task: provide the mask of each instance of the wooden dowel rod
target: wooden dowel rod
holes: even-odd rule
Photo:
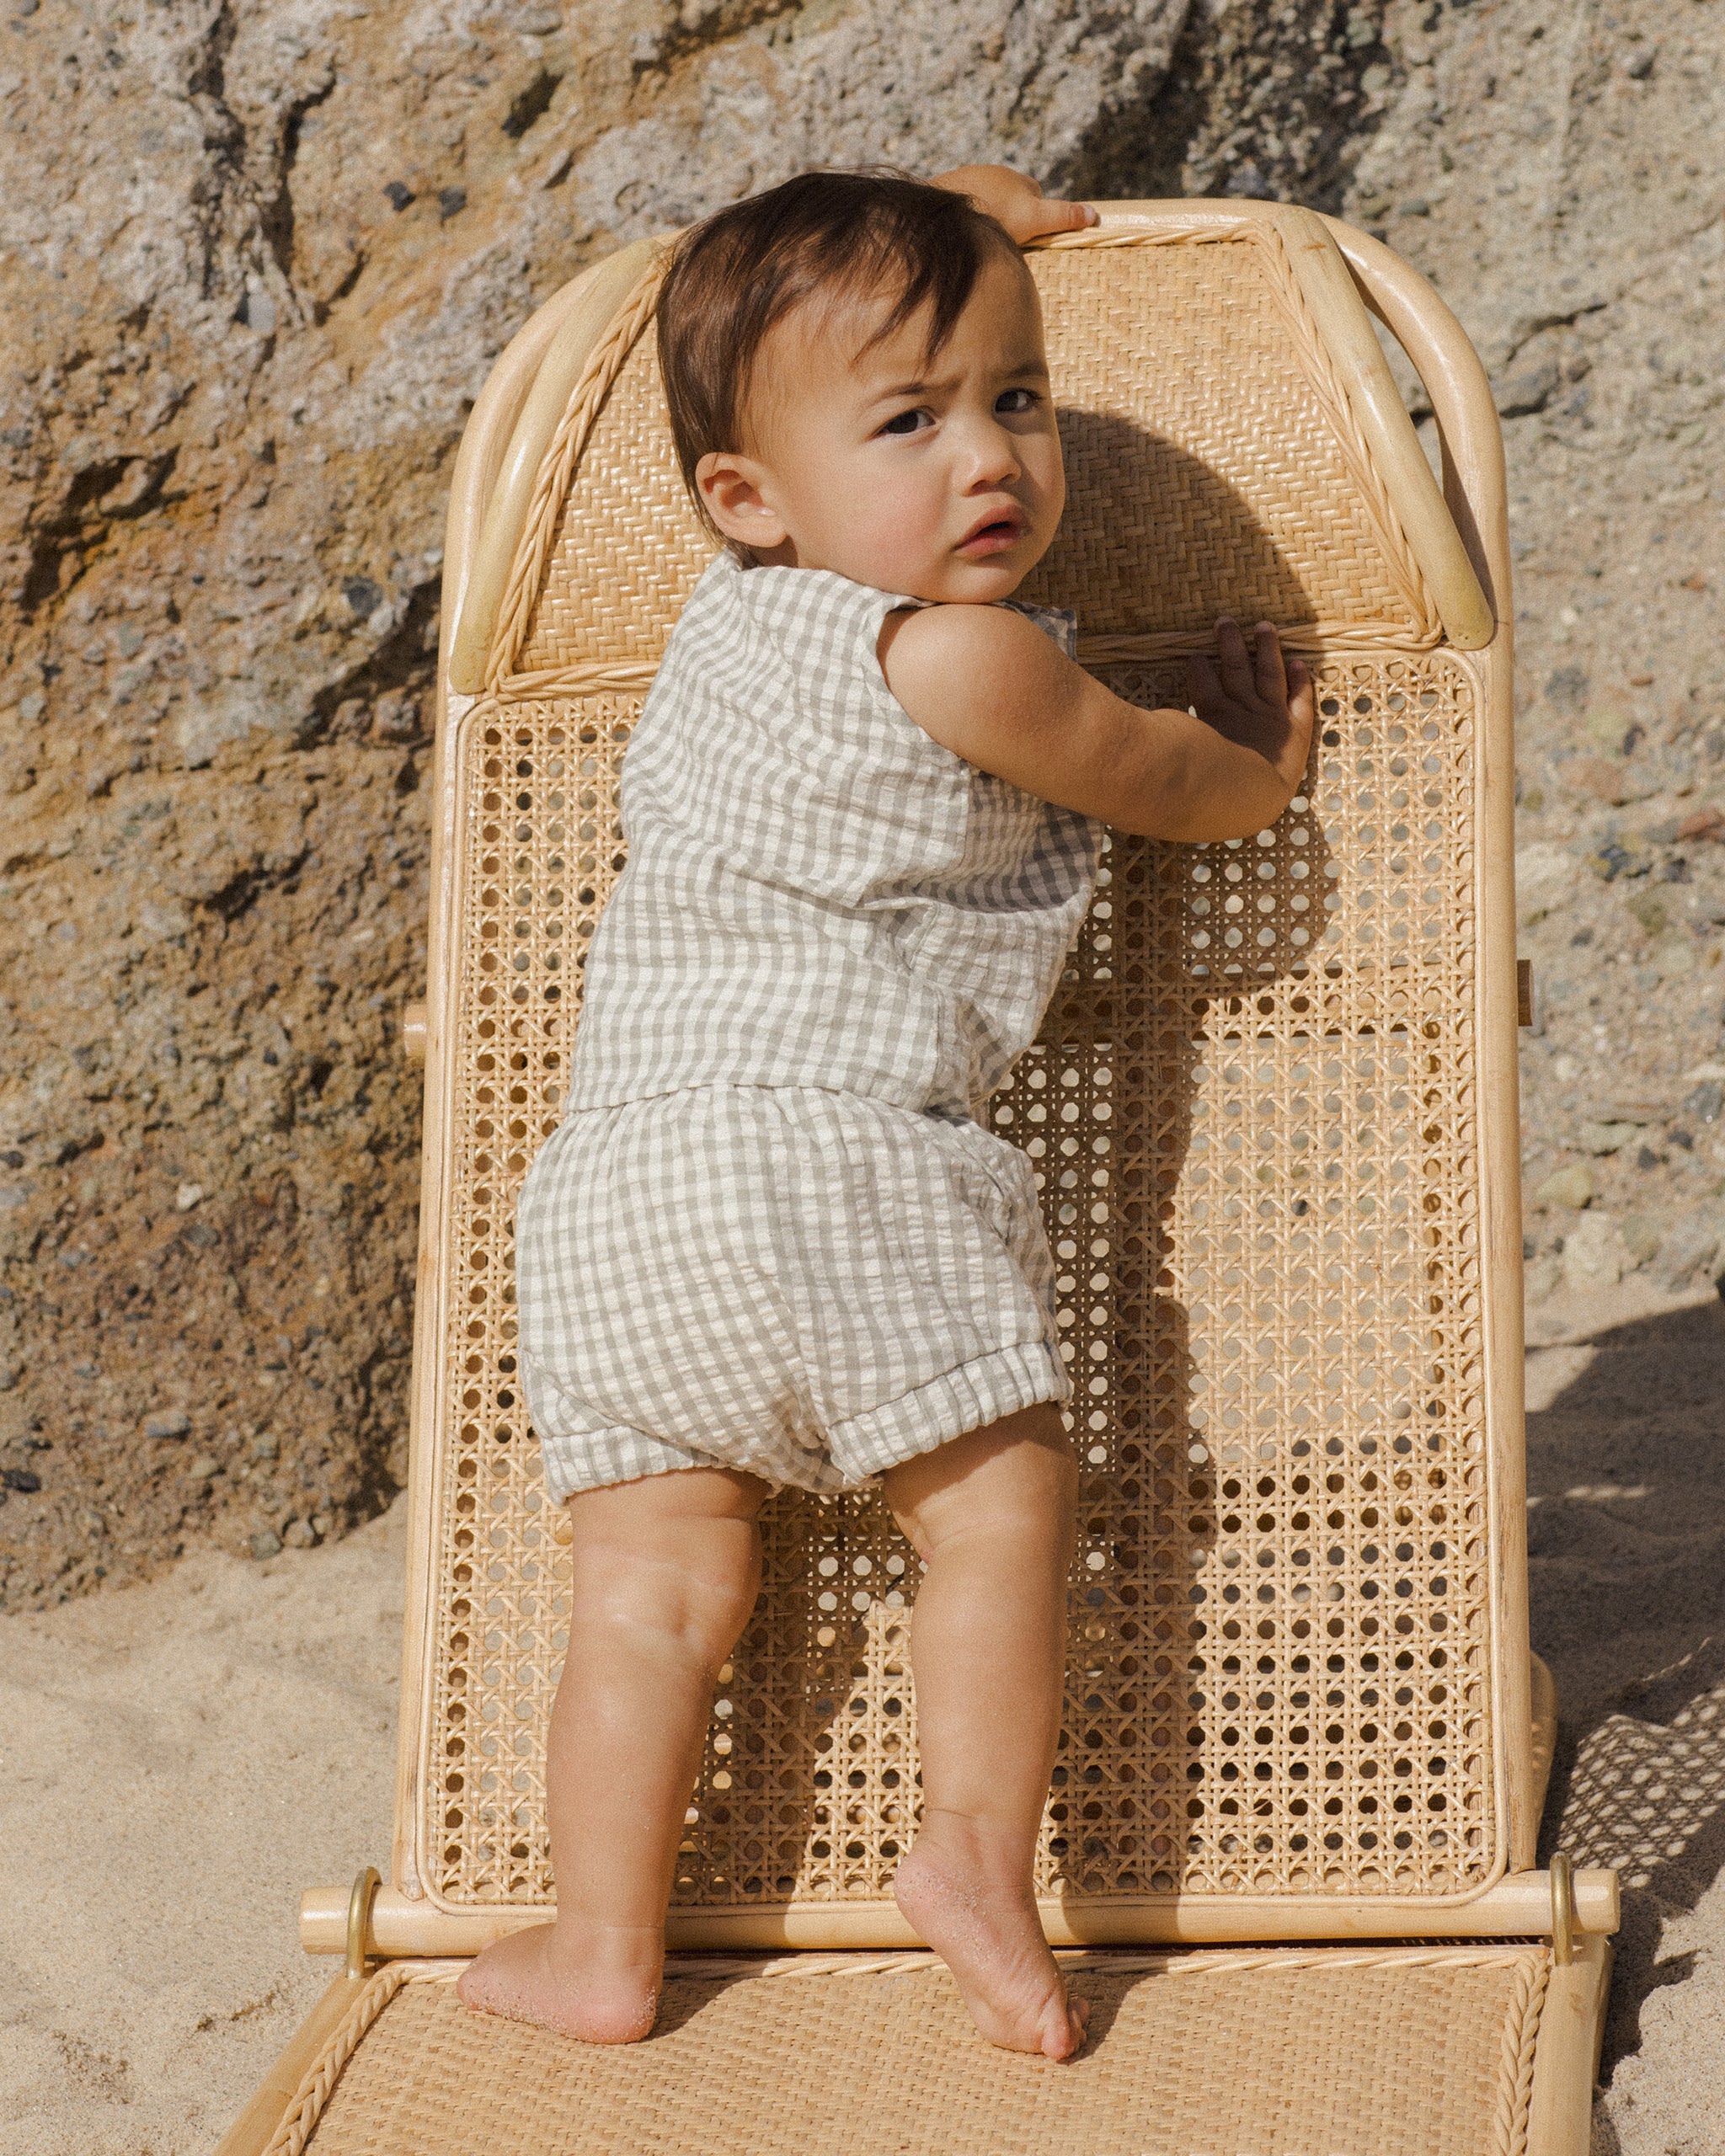
[[[1593,2096],[1611,1964],[1611,1948],[1602,1937],[1578,1940],[1574,1958],[1567,1966],[1551,1969],[1541,2020],[1526,2146],[1527,2156],[1588,2156],[1591,2146]]]
[[[1458,1937],[1531,1937],[1551,1934],[1551,1898],[1549,1874],[1539,1870],[1512,1876],[1465,1903],[1435,1904],[1409,1899],[1303,1896],[1274,1899],[1193,1899],[1178,1903],[1043,1903],[1041,1908],[1047,1936],[1056,1945]],[[670,1945],[685,1950],[785,1948],[838,1951],[914,1946],[921,1943],[890,1901],[793,1909],[672,1912],[667,1929]],[[386,1956],[474,1953],[497,1936],[546,1920],[546,1910],[446,1912],[385,1886],[373,1903],[371,1950]],[[309,1892],[302,1901],[301,1944],[311,1953],[339,1953],[345,1948],[348,1889],[328,1888]],[[1615,1932],[1619,1920],[1616,1874],[1586,1869],[1574,1874],[1577,1926],[1585,1932]]]

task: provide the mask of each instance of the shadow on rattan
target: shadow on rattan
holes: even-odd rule
[[[1318,618],[1318,602],[1247,499],[1217,469],[1164,437],[1116,414],[1065,405],[1056,413],[1069,492],[1069,507],[1055,547],[1023,589],[1027,601],[1075,609],[1082,634],[1104,608],[1112,621],[1135,628],[1181,620],[1203,635],[1211,625],[1192,611],[1194,597],[1221,593],[1242,621],[1268,619],[1285,630],[1308,627]],[[1114,568],[1105,595],[1096,588],[1099,565]]]

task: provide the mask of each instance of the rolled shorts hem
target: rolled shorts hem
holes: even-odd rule
[[[541,1438],[541,1451],[547,1491],[553,1504],[560,1506],[574,1495],[666,1474],[706,1467],[734,1467],[738,1464],[662,1440],[624,1423]]]
[[[1071,1394],[1071,1380],[1059,1354],[1043,1341],[999,1349],[963,1364],[884,1405],[831,1428],[827,1445],[835,1466],[846,1476],[846,1487],[857,1488],[895,1465],[938,1449],[943,1444],[1033,1406],[1061,1402]]]
[[[868,1487],[886,1470],[1032,1406],[1061,1403],[1071,1395],[1071,1381],[1056,1351],[1043,1341],[996,1349],[943,1374],[893,1401],[833,1426],[824,1450],[792,1454],[792,1448],[776,1449],[771,1459],[742,1451],[732,1457],[696,1450],[621,1423],[541,1438],[547,1492],[555,1505],[586,1491],[704,1466],[755,1474],[777,1488],[790,1485],[824,1497]]]

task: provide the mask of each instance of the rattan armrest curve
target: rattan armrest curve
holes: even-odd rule
[[[1498,625],[1500,637],[1509,632],[1511,581],[1508,538],[1506,459],[1493,398],[1483,365],[1460,321],[1430,283],[1390,247],[1339,220],[1326,216],[1322,220],[1334,238],[1369,309],[1400,343],[1430,398],[1443,453],[1445,500]]]
[[[1349,242],[1358,240],[1374,250],[1370,270],[1381,275],[1377,255],[1387,257],[1408,276],[1418,276],[1381,247],[1338,221],[1290,204],[1146,200],[1100,204],[1097,227],[1043,243],[1053,248],[1116,243],[1151,236],[1174,222],[1188,228],[1208,227],[1219,233],[1263,223],[1277,229],[1323,337],[1345,373],[1348,395],[1438,608],[1448,641],[1457,649],[1473,650],[1489,643],[1497,625],[1493,608],[1465,542],[1428,462],[1368,318],[1368,305],[1350,273]],[[1439,390],[1449,387],[1452,375],[1447,365]],[[1423,378],[1417,354],[1408,354]]]
[[[450,686],[459,693],[476,693],[483,685],[485,662],[516,545],[526,518],[539,467],[594,344],[648,264],[656,242],[644,239],[594,264],[548,302],[522,332],[524,340],[553,308],[560,319],[532,375],[494,483],[485,498],[483,520],[472,550],[472,565],[451,622],[448,675]]]

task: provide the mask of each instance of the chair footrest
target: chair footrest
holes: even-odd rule
[[[389,1964],[366,1982],[278,2128],[314,2156],[469,2156],[478,2132],[490,2156],[586,2156],[622,2148],[665,2156],[831,2156],[872,2147],[919,2156],[997,2156],[1003,2150],[1071,2148],[1109,2156],[1476,2156],[1527,2144],[1542,2016],[1565,1978],[1541,1944],[1480,1944],[1079,1955],[1067,1961],[1069,1982],[1091,2002],[1091,2039],[1079,2060],[1064,2066],[993,2048],[975,2034],[947,1971],[919,1957],[811,1956],[743,1973],[683,1956],[668,1970],[658,2032],[636,2047],[590,2047],[467,2011],[455,1997],[451,1963]],[[1583,2111],[1591,2063],[1570,2045],[1562,2071],[1583,2084],[1568,2112]],[[1567,2145],[1537,2135],[1553,2156]]]

